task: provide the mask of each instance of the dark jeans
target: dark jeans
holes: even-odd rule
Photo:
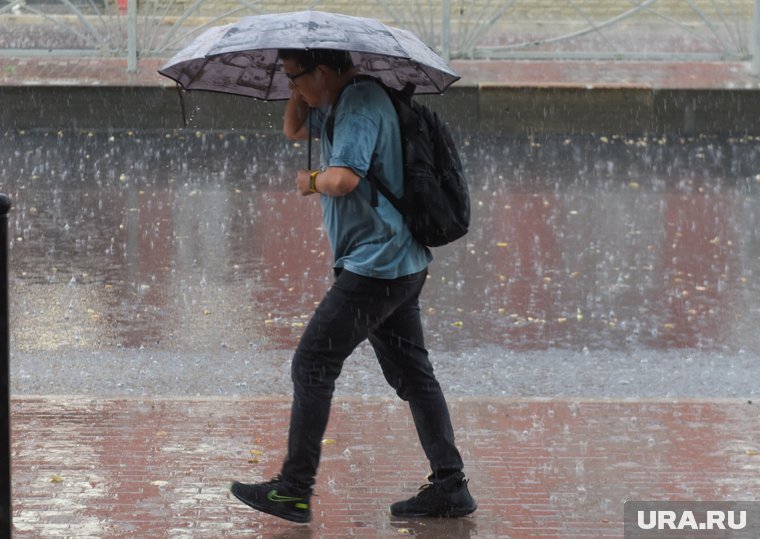
[[[298,487],[310,487],[314,484],[320,457],[321,443],[328,421],[333,392],[344,361],[362,341],[369,338],[386,379],[401,399],[408,401],[419,438],[435,475],[461,471],[463,463],[454,441],[454,435],[446,401],[434,374],[424,343],[418,299],[427,275],[426,271],[393,280],[368,278],[343,270],[316,310],[297,347],[292,364],[294,391],[289,434],[288,453],[282,468],[283,479]]]

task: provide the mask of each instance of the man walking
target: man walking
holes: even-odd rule
[[[369,338],[388,383],[408,402],[419,438],[432,470],[425,485],[416,496],[390,505],[392,515],[407,517],[458,517],[470,514],[478,508],[464,479],[462,458],[456,446],[448,408],[425,349],[418,301],[432,257],[428,249],[413,239],[397,210],[381,195],[375,208],[371,202],[371,188],[366,176],[370,168],[399,198],[403,192],[403,167],[398,120],[393,105],[384,90],[373,81],[353,79],[358,74],[347,52],[328,50],[287,50],[279,52],[293,91],[284,118],[284,134],[295,141],[309,137],[307,115],[312,107],[322,143],[322,169],[312,171],[302,170],[297,173],[297,190],[303,195],[320,194],[325,227],[334,256],[335,282],[318,306],[299,343],[292,360],[293,397],[287,454],[279,475],[270,482],[254,484],[233,483],[231,491],[241,501],[258,510],[298,523],[311,521],[310,499],[319,463],[322,438],[327,427],[332,397],[344,361],[362,341]]]

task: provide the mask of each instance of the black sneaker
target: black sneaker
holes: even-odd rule
[[[255,484],[246,484],[234,482],[231,487],[231,493],[242,502],[255,509],[289,521],[301,523],[308,523],[311,519],[311,512],[309,504],[311,493],[297,492],[283,481],[279,475],[271,481]]]
[[[457,476],[442,480],[433,480],[429,483],[420,487],[418,494],[412,498],[392,504],[390,508],[391,514],[398,517],[445,517],[449,518],[462,517],[470,514],[477,509],[477,504],[468,490],[467,481]]]

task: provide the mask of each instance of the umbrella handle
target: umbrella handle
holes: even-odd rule
[[[311,170],[312,158],[312,142],[311,125],[311,121],[312,111],[310,106],[307,113],[307,134],[308,138],[307,147],[307,170]]]

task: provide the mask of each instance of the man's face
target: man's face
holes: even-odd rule
[[[283,61],[283,68],[290,81],[290,86],[293,91],[299,92],[310,107],[316,107],[324,105],[325,95],[323,67],[319,66],[309,69],[305,69],[293,59],[287,59]]]

